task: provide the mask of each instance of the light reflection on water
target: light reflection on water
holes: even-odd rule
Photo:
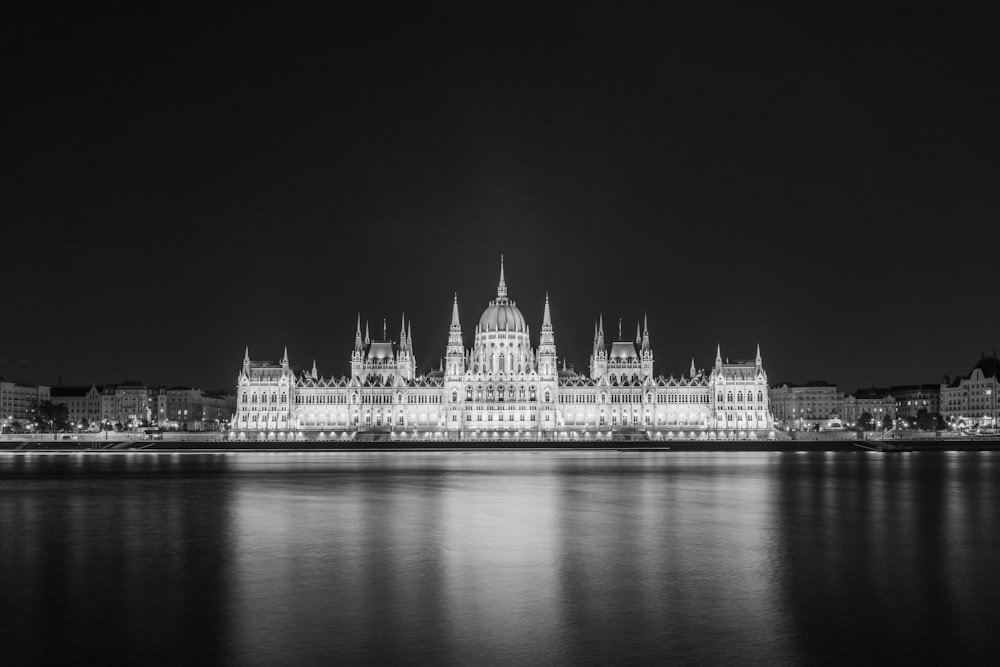
[[[0,457],[0,624],[7,638],[2,653],[24,663],[83,661],[254,663],[398,661],[461,664],[477,662],[713,662],[984,661],[996,653],[1000,488],[996,453],[883,455],[750,453],[478,452],[405,454],[391,453]]]

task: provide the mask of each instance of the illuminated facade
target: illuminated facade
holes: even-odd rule
[[[358,437],[399,440],[754,439],[774,437],[766,377],[758,348],[755,360],[729,363],[718,350],[713,368],[697,371],[693,361],[687,377],[654,376],[654,359],[647,325],[637,332],[635,340],[623,340],[620,325],[618,339],[606,344],[602,317],[595,326],[589,377],[559,368],[548,295],[545,300],[537,348],[532,346],[530,327],[514,301],[509,298],[502,261],[496,299],[489,302],[473,332],[473,347],[465,348],[456,294],[442,368],[422,376],[417,373],[410,325],[403,319],[397,341],[390,340],[384,326],[381,340],[373,340],[366,324],[363,331],[359,315],[348,377],[321,377],[314,362],[311,371],[294,372],[286,350],[280,362],[253,361],[246,351],[237,383],[237,412],[230,437],[253,440],[324,439],[343,440]]]

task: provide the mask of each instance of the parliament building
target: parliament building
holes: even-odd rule
[[[485,308],[473,333],[472,349],[465,347],[456,294],[444,357],[439,370],[418,375],[410,325],[403,320],[397,340],[391,340],[383,327],[382,340],[374,340],[358,316],[349,377],[322,377],[313,362],[311,371],[295,372],[289,363],[287,348],[280,362],[252,360],[246,351],[237,382],[237,410],[229,437],[238,440],[382,440],[405,441],[458,440],[596,440],[765,439],[774,437],[773,419],[769,409],[768,385],[758,346],[755,359],[730,363],[718,349],[711,369],[696,369],[693,361],[687,377],[656,376],[648,326],[637,332],[635,339],[624,340],[619,324],[618,338],[607,344],[602,317],[595,325],[589,377],[559,367],[548,296],[545,301],[537,348],[533,347],[530,327],[507,291],[502,259],[496,297]]]

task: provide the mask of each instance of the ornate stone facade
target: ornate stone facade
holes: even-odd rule
[[[231,438],[257,440],[387,438],[395,440],[441,440],[753,439],[774,437],[766,376],[758,349],[754,361],[724,362],[719,349],[712,369],[696,370],[693,360],[687,377],[654,377],[654,361],[648,326],[644,325],[633,340],[623,340],[620,324],[618,339],[606,345],[602,316],[596,325],[589,377],[559,368],[548,295],[544,305],[538,347],[533,349],[529,324],[508,294],[502,260],[496,298],[489,303],[474,330],[472,348],[465,348],[456,294],[442,369],[419,376],[413,350],[411,327],[403,320],[398,340],[390,340],[384,325],[381,340],[372,340],[366,323],[364,334],[358,317],[350,377],[320,377],[314,363],[311,371],[296,373],[289,366],[287,349],[280,363],[252,361],[247,351],[237,382],[238,407]]]

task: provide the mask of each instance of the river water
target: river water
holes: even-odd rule
[[[1000,655],[1000,452],[895,454],[833,453],[450,452],[444,453],[174,454],[0,456],[0,661],[9,664],[318,664],[374,662],[450,664],[748,663],[984,663]]]

